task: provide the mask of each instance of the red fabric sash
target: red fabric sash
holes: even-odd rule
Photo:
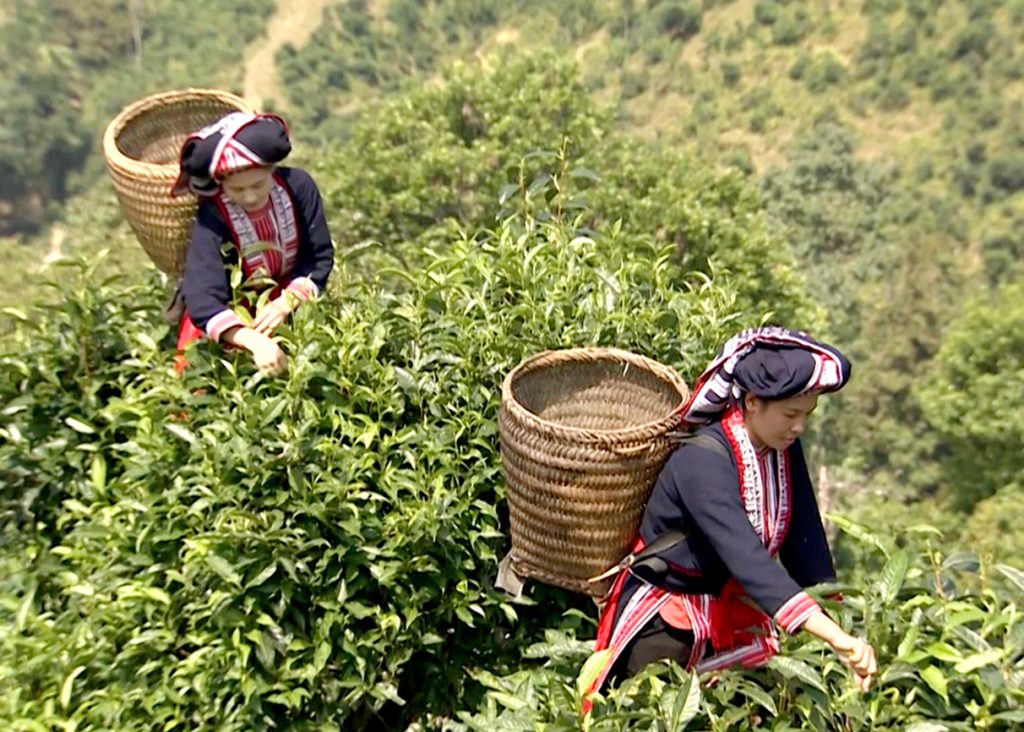
[[[778,637],[771,617],[753,603],[735,578],[730,578],[717,596],[706,594],[678,594],[684,601],[693,627],[694,651],[686,666],[698,671],[713,670],[736,664],[751,667],[767,662],[778,650]],[[731,410],[723,419],[723,426],[739,467],[739,491],[749,519],[770,553],[776,555],[789,527],[790,495],[788,458],[784,454],[776,456],[775,466],[768,476],[761,476],[758,458],[744,432],[743,415],[739,410]],[[642,603],[633,603],[625,608],[616,622],[623,588],[630,573],[628,569],[619,574],[610,591],[599,622],[595,651],[611,648],[613,652],[590,691],[600,689],[616,659],[649,618],[651,607],[656,606],[669,591],[653,587]],[[639,536],[633,547],[633,553],[641,552],[646,543]],[[714,653],[709,657],[704,657],[705,642],[710,642]]]
[[[772,621],[767,614],[753,604],[736,578],[730,578],[724,586],[719,596],[715,597],[710,604],[711,640],[714,650],[719,653],[741,646],[749,645],[764,635],[764,625]]]

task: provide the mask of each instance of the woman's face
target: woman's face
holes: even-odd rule
[[[812,393],[779,400],[765,400],[750,395],[744,396],[745,408],[745,422],[749,434],[757,449],[766,446],[776,450],[783,450],[791,446],[804,431],[809,416],[817,406],[817,395]]]
[[[257,167],[233,173],[225,177],[221,183],[224,193],[234,202],[247,211],[256,211],[263,207],[266,203],[273,185],[273,167]]]

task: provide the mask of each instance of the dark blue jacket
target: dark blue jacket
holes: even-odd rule
[[[222,254],[223,243],[233,241],[231,230],[213,199],[205,199],[200,202],[196,221],[193,226],[182,287],[186,306],[194,324],[205,331],[210,318],[228,307],[231,299],[229,267],[238,261],[237,249],[232,247]],[[275,170],[281,177],[291,194],[294,203],[300,240],[298,256],[290,276],[294,278],[309,277],[322,291],[333,266],[333,247],[319,191],[311,176],[304,169],[279,167]]]
[[[701,430],[723,445],[723,455],[709,447],[684,443],[670,456],[659,476],[643,516],[640,533],[648,545],[667,530],[682,529],[688,533],[687,538],[657,556],[669,565],[666,572],[642,576],[652,583],[678,593],[718,594],[730,576],[735,577],[754,601],[771,616],[804,587],[835,580],[835,570],[799,439],[787,451],[790,462],[792,497],[790,525],[778,555],[779,562],[772,558],[748,519],[741,500],[737,466],[720,423]],[[626,598],[638,584],[632,576],[622,595]]]

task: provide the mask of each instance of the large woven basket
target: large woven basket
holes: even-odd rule
[[[159,269],[172,276],[180,276],[184,267],[184,260],[197,205],[197,198],[192,193],[171,197],[171,189],[178,175],[180,148],[189,134],[233,111],[252,111],[243,99],[233,94],[217,90],[191,88],[152,95],[127,106],[107,126],[103,141],[107,166],[122,209],[143,248]]]
[[[525,361],[508,374],[502,386],[500,425],[501,456],[507,484],[512,538],[511,569],[521,578],[530,578],[597,597],[604,594],[611,582],[591,583],[587,581],[615,564],[628,552],[654,481],[675,443],[668,434],[679,427],[679,412],[689,393],[686,384],[675,371],[648,358],[618,349],[585,348],[545,352]]]

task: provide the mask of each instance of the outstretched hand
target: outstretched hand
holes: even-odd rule
[[[858,687],[865,692],[869,690],[878,667],[874,649],[866,640],[848,634],[819,608],[808,617],[803,626],[806,631],[828,643],[844,663],[854,671]]]
[[[858,686],[864,692],[869,690],[874,676],[877,674],[877,662],[875,652],[872,646],[862,639],[844,634],[845,635],[833,640],[831,644],[839,656],[855,673]]]
[[[288,366],[288,359],[285,353],[275,341],[267,335],[249,327],[234,327],[222,336],[227,343],[248,350],[252,355],[256,366],[265,373],[271,375],[276,375],[284,372]]]

